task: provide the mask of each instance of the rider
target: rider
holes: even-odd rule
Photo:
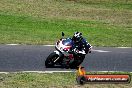
[[[72,43],[73,43],[71,48],[69,52],[70,53],[74,55],[74,58],[72,60],[71,59],[69,63],[72,64],[69,66],[74,68],[74,66],[79,65],[81,64],[79,63],[82,63],[85,57],[85,54],[89,53],[91,53],[91,48],[92,46],[86,41],[87,40],[82,37],[82,33],[78,32],[75,32],[72,38],[71,37]],[[78,55],[80,51],[82,54],[83,52],[85,53],[83,56],[83,54]],[[65,62],[63,65],[68,67]]]
[[[81,51],[85,51],[85,53],[89,53],[87,52],[91,53],[91,45],[86,41],[87,40],[82,37],[82,33],[78,32],[75,32],[72,38],[73,44],[72,50],[77,49],[75,50]]]

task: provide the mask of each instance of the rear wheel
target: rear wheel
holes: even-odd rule
[[[76,69],[83,61],[85,57],[84,55],[83,55],[79,57],[75,57],[75,60],[70,64],[70,68]]]
[[[53,67],[55,63],[54,61],[59,57],[55,52],[54,52],[50,54],[47,58],[45,62],[45,66],[48,67]]]

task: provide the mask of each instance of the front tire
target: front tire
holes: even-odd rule
[[[46,69],[48,67],[52,67],[56,64],[54,62],[59,56],[54,52],[50,54],[47,58],[45,62]]]

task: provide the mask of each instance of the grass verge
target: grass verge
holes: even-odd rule
[[[14,43],[23,44],[54,44],[60,37],[61,31],[65,31],[66,37],[70,36],[71,37],[75,31],[79,31],[83,33],[85,38],[89,41],[91,45],[96,46],[127,46],[132,47],[132,7],[131,0],[116,0],[118,1],[112,0],[64,0],[13,0],[0,0],[0,44]]]
[[[82,86],[78,85],[76,82],[76,77],[75,73],[51,73],[53,74],[49,73],[50,74],[43,73],[45,74],[41,73],[40,74],[36,73],[10,73],[8,74],[0,74],[0,87],[3,88],[65,88],[63,87],[68,88],[103,88],[101,87],[106,88],[131,88],[132,86],[132,82],[129,84],[86,84]],[[124,72],[123,72],[123,74],[129,74]],[[93,73],[90,73],[90,74],[94,74]],[[98,73],[94,73],[95,74],[96,74]],[[112,73],[107,73],[110,74]],[[104,74],[103,72],[102,74]],[[116,74],[115,72],[114,74]],[[132,77],[132,74],[131,75]]]
[[[81,31],[86,39],[88,39],[91,44],[95,46],[132,46],[132,39],[131,41],[132,35],[132,30],[130,29],[125,29],[121,27],[117,26],[111,26],[108,24],[103,22],[93,21],[84,21],[68,20],[58,19],[54,20],[50,19],[41,20],[36,18],[26,17],[15,16],[9,15],[5,15],[1,14],[0,17],[0,27],[1,25],[0,32],[0,43],[3,44],[11,43],[24,44],[53,44],[61,37],[61,33],[62,31],[65,32],[67,38],[68,37],[72,37],[73,33],[76,31]]]

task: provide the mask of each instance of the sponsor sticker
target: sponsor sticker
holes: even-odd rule
[[[131,79],[130,75],[128,74],[86,74],[86,70],[85,72],[84,67],[79,66],[78,70],[77,71],[77,78],[76,79],[78,84],[91,83],[130,83]]]

